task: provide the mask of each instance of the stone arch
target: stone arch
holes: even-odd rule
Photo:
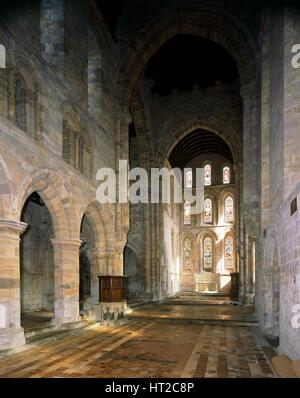
[[[80,252],[85,260],[85,264],[89,264],[89,288],[84,295],[81,294],[81,311],[91,311],[98,302],[99,297],[98,278],[99,275],[112,275],[114,271],[115,260],[114,251],[114,233],[113,228],[114,222],[112,209],[101,204],[97,201],[93,199],[82,207],[80,211],[81,217],[80,232],[82,240],[82,244]],[[83,264],[80,256],[80,271]],[[87,270],[83,271],[87,274]],[[80,293],[84,292],[84,288]]]
[[[177,34],[182,33],[197,35],[212,40],[226,49],[232,56],[237,65],[239,72],[242,85],[246,84],[254,78],[256,73],[256,61],[255,44],[253,39],[248,31],[237,18],[217,8],[209,6],[199,5],[197,6],[185,6],[166,9],[160,12],[160,17],[153,18],[144,28],[139,31],[132,43],[126,43],[128,48],[122,56],[122,62],[119,66],[117,73],[121,91],[120,100],[121,111],[127,111],[129,106],[133,89],[145,65],[154,53],[165,43]]]
[[[17,197],[17,207],[18,217],[20,218],[23,207],[28,197],[35,191],[40,195],[49,210],[53,225],[55,239],[79,239],[79,218],[71,194],[66,187],[61,176],[50,169],[43,169],[34,173],[27,177],[18,192]]]
[[[124,248],[123,258],[124,264],[124,274],[127,278],[127,292],[128,298],[136,298],[141,296],[144,292],[145,281],[144,280],[143,269],[138,252],[130,243],[127,243]]]
[[[11,181],[12,180],[8,169],[4,160],[2,156],[0,154],[0,218],[11,218],[13,214],[13,197]]]
[[[88,204],[86,205],[84,210],[81,213],[81,222],[84,216],[86,217],[93,231],[94,237],[94,248],[102,252],[107,252],[113,249],[114,236],[113,231],[111,228],[114,223],[113,220],[113,212],[109,205],[101,205],[97,200],[93,200]]]
[[[35,71],[34,65],[33,67],[28,60],[28,56],[27,58],[24,53],[16,52],[15,55],[15,60],[14,58],[16,74],[20,74],[26,82],[26,86],[33,92],[37,90],[41,86],[40,81],[40,79]]]
[[[71,129],[74,131],[79,131],[80,129],[80,124],[78,115],[76,110],[73,105],[70,104],[65,102],[65,103],[62,104],[61,108],[62,120],[67,120]]]
[[[230,149],[235,163],[239,163],[242,158],[242,149],[240,144],[240,138],[237,132],[230,127],[210,116],[197,114],[189,119],[182,121],[164,134],[165,138],[159,145],[160,150],[157,152],[156,159],[159,165],[163,164],[165,160],[169,155],[174,147],[188,134],[198,129],[203,129],[216,134],[226,142]]]

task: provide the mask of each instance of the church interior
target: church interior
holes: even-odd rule
[[[0,378],[62,377],[219,378],[300,378],[300,214],[298,207],[300,192],[300,6],[293,1],[219,0],[13,0],[0,2]],[[121,175],[120,160],[127,160],[129,169],[140,168],[149,173],[154,168],[183,171],[185,188],[196,190],[196,168],[204,170],[204,200],[202,212],[194,214],[189,200],[178,203],[100,203],[96,198],[98,169],[109,168]]]

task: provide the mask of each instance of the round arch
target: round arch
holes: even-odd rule
[[[102,205],[96,200],[94,200],[89,203],[81,213],[81,225],[84,217],[86,217],[93,232],[94,236],[93,238],[94,248],[100,251],[104,252],[111,251],[113,246],[113,233],[109,228],[112,224],[112,218],[110,218],[111,212],[109,208],[106,208]]]
[[[183,33],[195,35],[209,39],[222,46],[230,53],[237,65],[239,72],[242,85],[245,85],[255,77],[256,73],[256,50],[254,41],[247,29],[241,23],[237,18],[217,8],[201,5],[203,6],[185,6],[167,9],[160,13],[160,18],[155,18],[148,23],[144,28],[139,31],[132,43],[127,43],[127,48],[121,58],[122,62],[119,66],[117,72],[117,79],[119,83],[121,91],[120,96],[120,110],[126,112],[128,109],[133,89],[144,67],[154,53],[165,43],[170,39],[179,33]]]
[[[77,211],[72,199],[71,194],[67,189],[63,181],[63,179],[58,173],[48,169],[43,169],[26,178],[19,191],[17,197],[17,206],[18,218],[20,218],[22,210],[27,199],[35,190],[41,197],[49,210],[53,224],[54,234],[57,239],[79,239],[79,219]]]
[[[239,143],[240,139],[236,131],[220,122],[216,119],[205,115],[198,115],[176,125],[174,128],[164,134],[165,138],[159,145],[159,150],[157,153],[156,159],[159,165],[163,165],[174,147],[187,135],[195,130],[200,129],[206,130],[214,133],[224,140],[229,147],[233,156],[234,163],[239,163],[242,158],[242,149]]]

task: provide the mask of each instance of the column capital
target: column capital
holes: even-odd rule
[[[62,249],[62,248],[66,250],[78,250],[82,243],[83,242],[79,239],[70,239],[66,238],[64,239],[51,239],[51,242],[55,250],[56,249]]]
[[[115,255],[115,251],[111,250],[104,250],[98,249],[94,249],[92,250],[91,251],[91,256],[95,258],[96,257],[100,258],[102,257],[113,258]]]
[[[23,222],[17,220],[1,219],[0,220],[0,232],[4,231],[7,232],[13,232],[17,234],[22,234],[26,229],[27,228],[27,224]]]

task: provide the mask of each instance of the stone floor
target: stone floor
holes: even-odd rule
[[[155,377],[159,378],[170,377],[239,377],[274,377],[269,361],[265,345],[257,336],[256,326],[244,326],[254,318],[249,308],[231,306],[227,304],[212,305],[211,303],[198,306],[187,303],[179,306],[178,299],[158,306],[150,305],[140,309],[129,315],[128,323],[119,327],[101,326],[63,339],[42,344],[0,360],[0,377],[62,377]],[[242,327],[230,323],[230,317],[235,321],[240,319]],[[205,323],[205,319],[219,319],[220,323]],[[192,321],[189,321],[193,310],[197,309]],[[171,310],[172,317],[166,310]],[[197,315],[199,323],[195,322]]]

